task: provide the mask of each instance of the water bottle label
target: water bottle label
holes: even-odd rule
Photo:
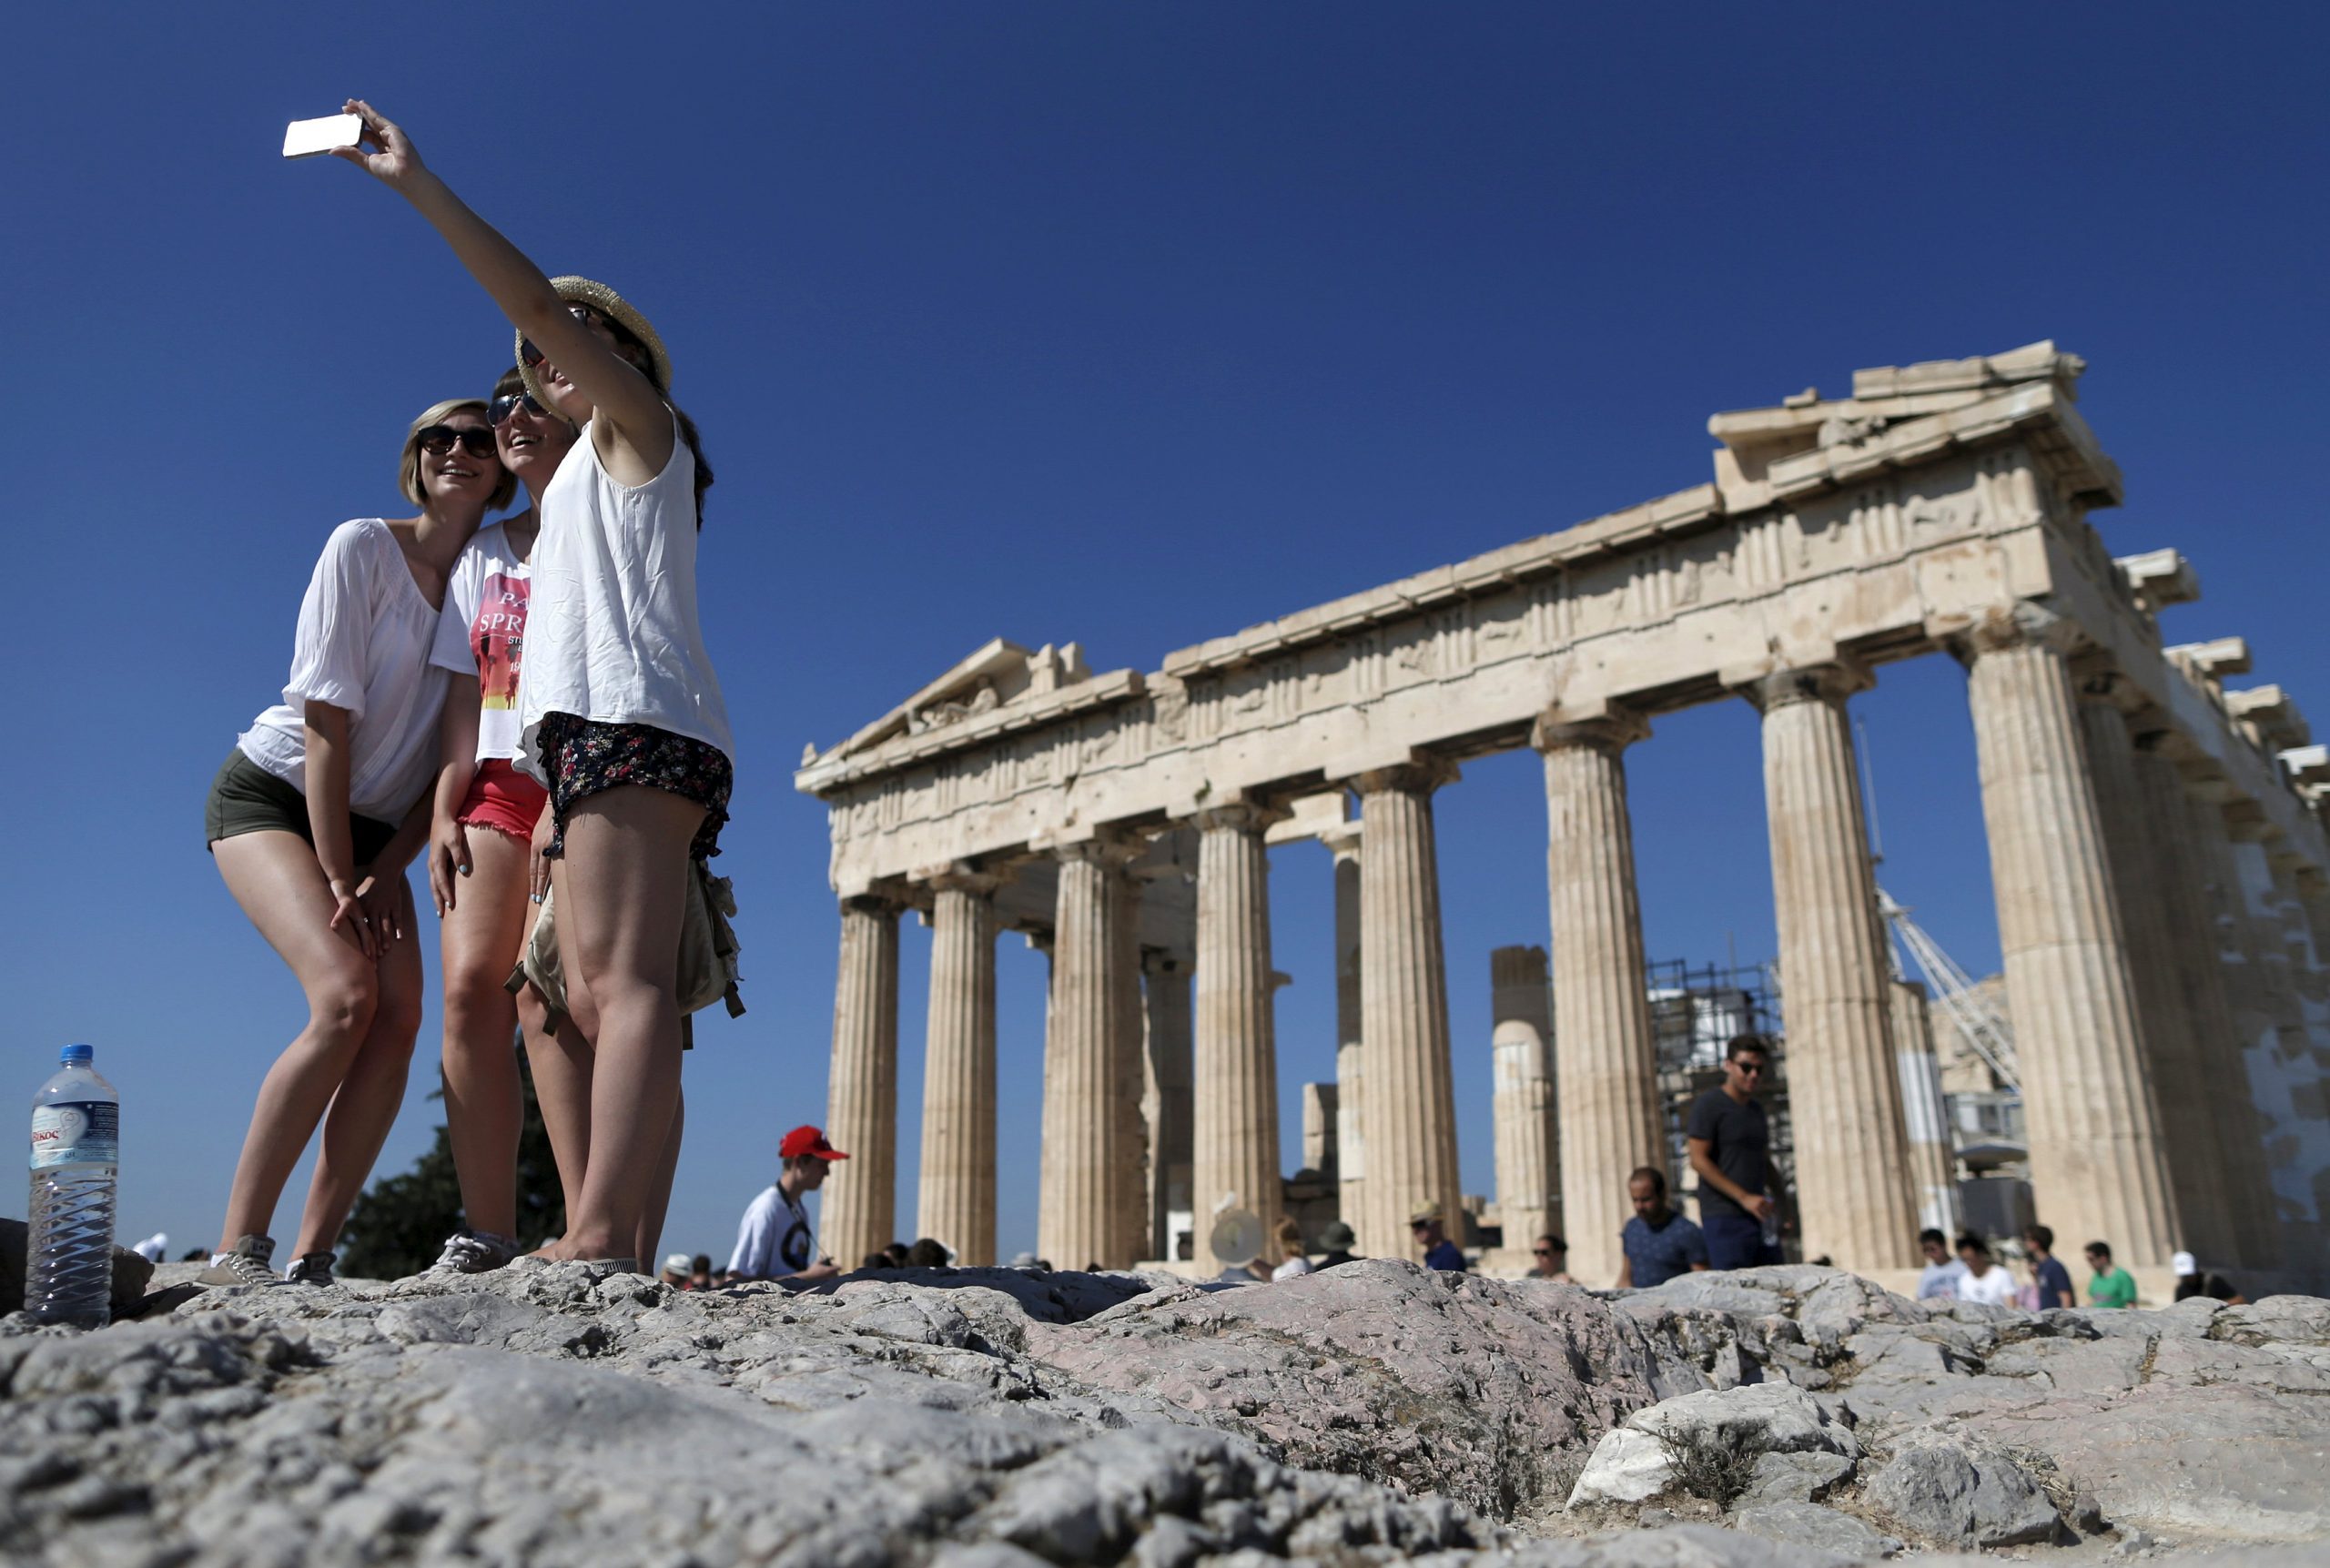
[[[117,1104],[105,1101],[80,1102],[59,1102],[35,1108],[33,1115],[30,1167],[35,1170],[70,1165],[118,1164]]]

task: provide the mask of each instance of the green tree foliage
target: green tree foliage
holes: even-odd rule
[[[464,1224],[460,1190],[447,1129],[440,1125],[432,1146],[409,1171],[379,1179],[358,1199],[340,1237],[338,1272],[347,1277],[390,1280],[415,1274],[434,1263],[445,1239]],[[563,1193],[522,1050],[519,1054],[523,1110],[517,1170],[518,1239],[528,1251],[563,1233],[565,1221]],[[443,1099],[441,1087],[431,1098]]]

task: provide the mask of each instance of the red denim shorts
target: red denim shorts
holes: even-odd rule
[[[480,764],[456,819],[461,825],[486,827],[528,843],[549,797],[547,788],[504,760],[495,759]]]

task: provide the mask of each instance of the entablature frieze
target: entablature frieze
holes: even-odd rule
[[[804,766],[795,784],[828,803],[836,890],[855,892],[938,862],[1002,865],[1105,827],[1163,831],[1213,804],[1285,801],[1430,754],[1454,760],[1548,740],[1566,723],[1623,713],[1625,724],[1739,693],[1741,683],[1825,665],[1861,669],[1934,649],[2043,635],[2102,652],[2149,703],[2246,794],[2278,784],[2210,695],[2163,657],[2152,608],[2085,520],[2085,506],[2116,499],[2118,480],[2057,382],[2041,381],[1774,462],[1765,478],[1786,496],[1750,511],[1707,485],[1171,654],[1154,675],[1123,670]],[[2292,826],[2322,842],[2312,814],[2284,787]]]

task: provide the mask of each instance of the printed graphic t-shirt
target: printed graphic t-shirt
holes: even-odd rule
[[[788,1199],[780,1186],[772,1185],[755,1199],[744,1216],[728,1270],[745,1279],[775,1279],[790,1276],[808,1267],[815,1258],[814,1235],[805,1205],[798,1199]]]
[[[480,762],[514,758],[519,742],[517,702],[531,585],[530,563],[518,559],[501,523],[481,529],[468,543],[451,572],[430,657],[432,664],[479,679],[481,705],[476,757]]]

